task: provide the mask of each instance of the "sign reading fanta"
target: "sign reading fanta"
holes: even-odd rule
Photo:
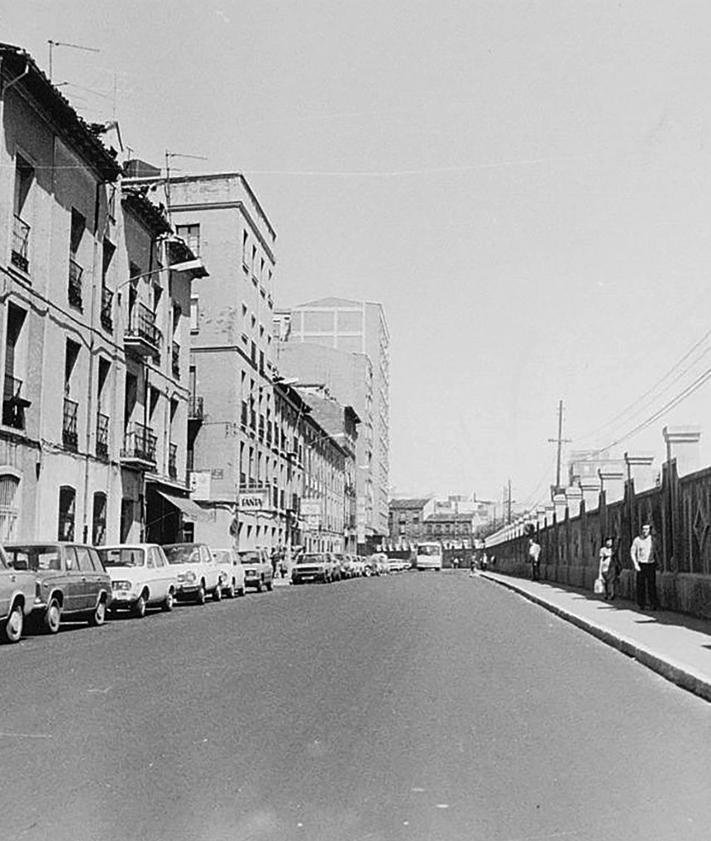
[[[267,507],[267,494],[264,492],[249,492],[247,493],[240,493],[238,496],[238,506],[241,511],[261,511]]]

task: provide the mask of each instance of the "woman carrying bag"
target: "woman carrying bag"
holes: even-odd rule
[[[620,573],[620,567],[616,552],[613,546],[613,537],[607,537],[599,553],[599,566],[598,577],[595,583],[594,589],[596,594],[604,594],[605,600],[614,600],[616,593],[616,586]]]

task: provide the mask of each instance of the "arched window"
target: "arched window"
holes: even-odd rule
[[[75,501],[76,493],[75,489],[70,486],[61,486],[59,494],[58,537],[59,541],[73,541],[75,530]]]
[[[0,542],[4,543],[14,540],[16,536],[16,527],[19,514],[19,510],[17,504],[17,491],[19,484],[19,478],[13,475],[7,474],[0,474]]]
[[[106,515],[107,501],[106,494],[102,492],[95,492],[93,499],[92,545],[99,546],[104,544],[106,539]]]

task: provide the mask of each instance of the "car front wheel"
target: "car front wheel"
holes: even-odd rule
[[[213,592],[213,599],[217,602],[221,601],[222,597],[222,586],[219,581]]]
[[[139,597],[134,604],[132,609],[132,613],[135,618],[144,618],[146,611],[146,600],[143,592]]]
[[[169,612],[173,610],[174,602],[174,595],[172,589],[167,593],[162,605],[162,611]]]
[[[59,602],[56,598],[53,598],[47,606],[43,619],[43,627],[46,632],[50,634],[56,634],[59,630],[61,619],[61,608]]]
[[[89,618],[89,624],[93,626],[99,626],[104,624],[106,617],[106,601],[102,598],[97,604],[95,609]]]
[[[2,634],[4,641],[11,643],[15,643],[19,641],[22,635],[24,620],[23,610],[21,604],[15,604],[2,628]]]
[[[259,579],[256,585],[256,591],[260,594],[263,590],[263,583],[262,579]]]
[[[204,605],[206,600],[206,593],[205,589],[204,584],[201,584],[196,594],[195,600],[198,605]]]

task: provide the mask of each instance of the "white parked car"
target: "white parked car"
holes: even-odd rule
[[[212,553],[219,568],[221,573],[221,584],[222,594],[228,598],[232,598],[236,595],[241,596],[245,596],[245,568],[240,561],[235,550],[231,548],[226,548],[222,549],[213,549]]]
[[[257,592],[261,592],[265,589],[271,592],[273,585],[273,576],[271,563],[264,549],[256,549],[254,550],[243,550],[238,552],[238,557],[245,570],[245,587],[255,587]]]
[[[164,545],[163,549],[170,565],[174,568],[177,575],[176,599],[193,601],[199,604],[204,604],[208,593],[212,594],[214,600],[219,601],[222,597],[219,568],[208,546],[201,543],[178,543]]]
[[[172,610],[177,586],[177,576],[174,568],[169,565],[162,548],[155,544],[126,544],[96,547],[104,567],[111,578],[112,592],[111,611],[128,610],[135,616],[140,618],[145,615],[147,607],[160,607],[166,611]]]

